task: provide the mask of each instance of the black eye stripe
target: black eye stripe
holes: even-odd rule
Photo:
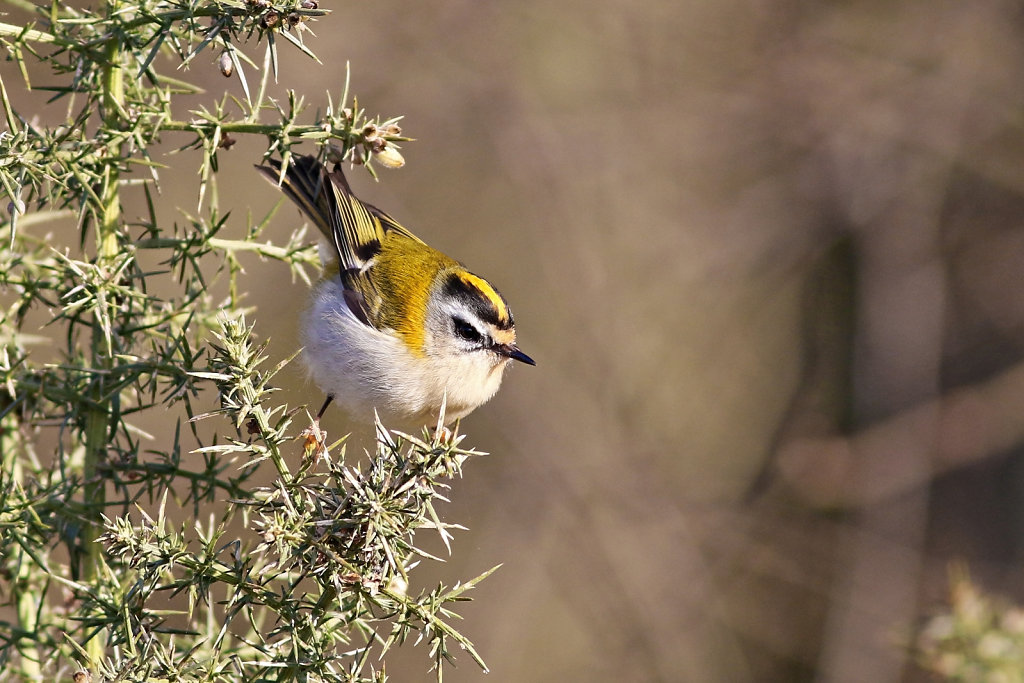
[[[444,283],[444,290],[447,295],[461,302],[482,321],[503,330],[512,328],[513,324],[510,310],[508,317],[502,317],[492,301],[483,292],[454,273],[447,277]],[[496,295],[501,298],[506,310],[509,309],[498,291],[493,290]]]
[[[474,343],[482,343],[484,338],[478,329],[471,323],[460,317],[452,317],[455,334],[465,340]]]

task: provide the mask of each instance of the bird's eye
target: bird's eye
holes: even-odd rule
[[[454,330],[458,336],[467,341],[474,343],[481,343],[483,337],[476,327],[467,321],[460,318],[453,318]]]

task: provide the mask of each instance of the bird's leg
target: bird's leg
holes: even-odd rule
[[[318,412],[316,416],[316,422],[319,423],[320,418],[321,418],[334,398],[332,394],[327,394],[326,398],[322,406]]]
[[[304,451],[307,458],[313,457],[318,461],[326,455],[326,443],[327,433],[320,428],[320,420],[329,405],[333,399],[333,395],[328,394],[325,401],[313,420],[312,424],[302,432],[301,436],[304,440]]]

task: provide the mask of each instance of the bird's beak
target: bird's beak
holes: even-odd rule
[[[515,344],[499,344],[494,347],[494,350],[498,353],[511,359],[519,361],[532,366],[536,366],[536,362],[531,358],[520,350]]]

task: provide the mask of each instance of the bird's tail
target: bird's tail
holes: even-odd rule
[[[334,239],[332,225],[334,221],[333,216],[337,215],[336,198],[326,168],[313,156],[299,156],[292,159],[285,174],[281,174],[282,162],[276,159],[268,159],[268,165],[257,165],[256,169],[272,183],[280,188],[314,223],[328,241],[333,244]]]

